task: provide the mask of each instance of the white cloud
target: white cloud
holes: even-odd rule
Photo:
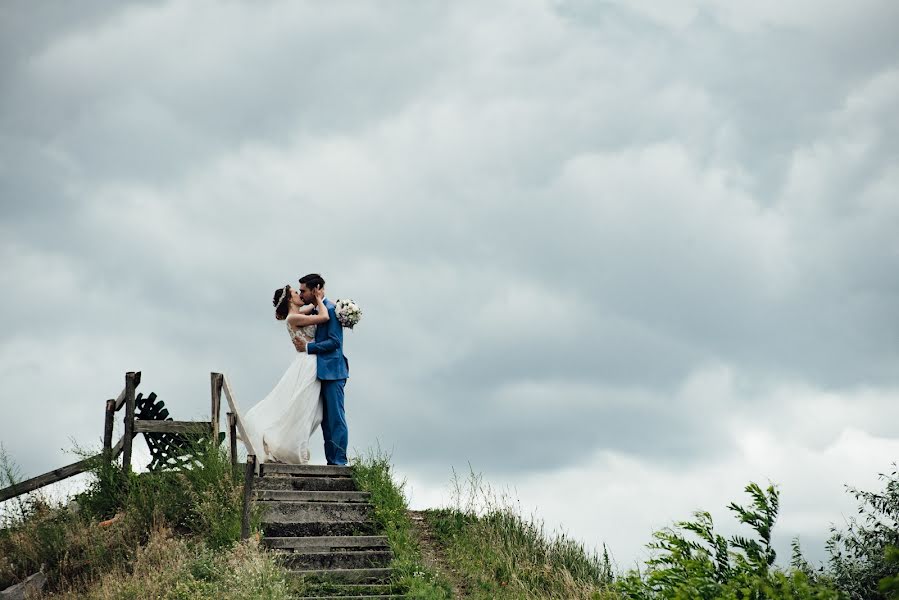
[[[883,487],[876,474],[886,472],[899,453],[899,441],[887,431],[875,436],[862,429],[871,419],[884,418],[894,422],[899,389],[874,399],[866,389],[839,398],[820,390],[807,390],[797,399],[796,390],[788,386],[737,399],[744,409],[729,418],[720,416],[733,406],[730,396],[736,394],[731,373],[721,367],[695,374],[680,392],[690,397],[693,418],[724,428],[729,444],[709,449],[701,461],[677,466],[612,450],[597,450],[583,460],[555,466],[553,470],[512,476],[480,470],[476,461],[471,465],[498,494],[506,493],[519,501],[522,514],[543,519],[550,530],[567,532],[591,547],[600,548],[605,542],[623,569],[648,556],[644,546],[651,541],[651,532],[689,518],[695,510],[711,511],[721,532],[728,535],[741,530],[725,506],[731,502],[748,503],[743,488],[752,480],[764,487],[770,482],[779,486],[782,502],[775,539],[781,562],[788,561],[790,541],[798,535],[808,556],[820,562],[825,556],[823,543],[831,526],[844,527],[846,518],[854,514],[856,502],[845,490],[844,485],[872,491]],[[442,484],[430,474],[398,469],[408,477],[413,506],[420,507],[451,505],[455,501],[448,471]],[[456,465],[464,483],[468,473],[466,465]]]
[[[438,499],[451,469],[470,462],[492,481],[518,485],[523,502],[593,543],[606,539],[620,561],[628,564],[652,529],[701,506],[720,510],[752,478],[771,477],[785,485],[784,529],[821,536],[841,505],[839,484],[872,477],[895,449],[896,351],[896,148],[897,63],[888,5],[874,1],[851,7],[736,3],[418,3],[413,7],[272,2],[261,8],[198,1],[114,6],[90,13],[38,19],[25,8],[0,25],[0,39],[14,41],[0,63],[6,84],[0,99],[0,284],[0,402],[4,408],[0,439],[30,474],[59,466],[69,434],[84,444],[99,437],[103,400],[117,393],[124,370],[137,369],[180,419],[208,412],[208,371],[228,372],[243,407],[265,396],[293,352],[269,305],[272,290],[308,271],[323,271],[334,296],[353,296],[365,309],[365,320],[346,340],[353,374],[347,391],[352,445],[361,450],[380,440],[414,483],[417,503]],[[35,402],[53,418],[32,424]],[[597,492],[581,484],[580,475],[602,483]],[[563,487],[564,503],[549,494],[553,482]]]

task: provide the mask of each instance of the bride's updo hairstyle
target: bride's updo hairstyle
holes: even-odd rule
[[[275,291],[273,299],[273,305],[275,309],[275,316],[277,320],[285,320],[289,312],[290,286],[286,285],[282,288],[280,288]]]

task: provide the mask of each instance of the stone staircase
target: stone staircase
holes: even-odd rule
[[[393,557],[385,536],[379,535],[378,528],[371,518],[372,508],[368,501],[368,493],[359,491],[352,478],[351,469],[346,467],[279,464],[261,464],[259,477],[255,479],[256,505],[262,508],[263,543],[280,554],[282,562],[292,575],[297,591],[295,598],[346,600],[368,598],[402,598],[400,591],[390,583],[390,563]]]

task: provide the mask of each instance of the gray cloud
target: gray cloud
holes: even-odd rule
[[[899,64],[890,3],[868,1],[855,10],[709,3],[442,3],[337,5],[273,2],[255,8],[199,2],[69,5],[6,3],[0,24],[0,285],[1,441],[26,472],[58,467],[69,435],[86,444],[99,438],[103,399],[118,394],[124,370],[143,369],[146,390],[159,392],[180,419],[207,412],[209,370],[228,372],[243,407],[263,397],[289,361],[291,350],[268,305],[271,290],[311,270],[325,273],[332,296],[353,295],[366,310],[364,323],[346,339],[353,370],[347,397],[353,445],[393,447],[397,463],[429,487],[443,481],[450,467],[467,464],[525,482],[579,467],[624,476],[595,457],[620,454],[663,473],[714,472],[720,459],[750,467],[741,438],[759,430],[779,441],[796,436],[806,450],[881,447],[846,431],[896,440],[872,414],[888,414],[899,387],[897,295],[899,204],[896,200]],[[802,415],[822,403],[817,434]]]

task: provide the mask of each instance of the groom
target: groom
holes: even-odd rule
[[[326,324],[317,327],[314,342],[307,343],[300,337],[294,341],[297,351],[317,356],[317,376],[321,383],[321,392],[323,404],[323,416],[322,427],[326,460],[329,465],[345,466],[347,462],[348,431],[344,408],[344,390],[348,374],[348,361],[343,354],[343,334],[342,327],[336,316],[334,303],[325,298],[324,302],[330,317]],[[315,304],[315,290],[324,289],[325,281],[319,274],[309,274],[299,279],[299,294],[305,304]]]

